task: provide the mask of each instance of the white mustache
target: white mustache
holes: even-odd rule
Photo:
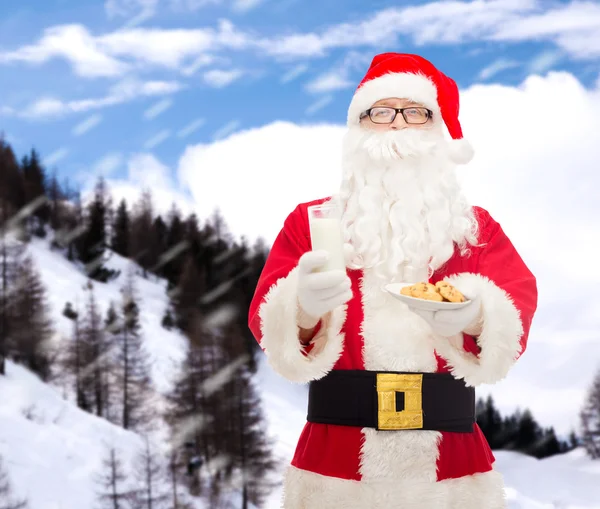
[[[399,131],[389,131],[383,132],[371,131],[361,128],[360,132],[356,132],[349,135],[354,139],[352,144],[359,152],[363,152],[375,161],[387,162],[402,159],[418,158],[427,155],[434,155],[442,150],[444,146],[444,139],[439,133],[429,130],[406,129]]]

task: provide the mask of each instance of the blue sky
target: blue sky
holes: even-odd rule
[[[480,82],[518,86],[528,75],[556,70],[570,71],[585,87],[593,87],[598,77],[600,54],[600,4],[596,2],[563,2],[520,0],[461,2],[408,2],[345,0],[82,0],[6,0],[0,3],[0,127],[20,155],[34,145],[61,177],[77,178],[91,170],[123,178],[127,153],[149,152],[172,168],[190,143],[209,143],[234,132],[284,119],[296,123],[343,123],[350,98],[374,54],[385,51],[414,52],[423,55],[456,80],[461,89]]]

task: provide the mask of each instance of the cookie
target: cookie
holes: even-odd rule
[[[438,281],[435,286],[440,295],[447,301],[451,302],[456,303],[464,302],[466,300],[463,294],[449,283],[445,281]]]
[[[404,287],[401,291],[402,294],[411,296],[411,297],[441,302],[443,301],[443,297],[437,292],[436,288],[433,284],[422,282],[406,287]]]

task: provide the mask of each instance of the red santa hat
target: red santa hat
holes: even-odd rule
[[[434,118],[441,116],[452,139],[448,141],[449,154],[454,163],[465,164],[472,159],[474,152],[470,143],[464,138],[459,120],[459,92],[455,81],[442,73],[429,61],[417,55],[393,53],[384,53],[375,56],[365,76],[359,85],[350,103],[347,120],[348,126],[358,125],[361,114],[379,100],[393,97],[404,98],[420,103],[434,112]]]

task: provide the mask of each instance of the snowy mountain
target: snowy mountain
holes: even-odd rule
[[[142,437],[83,411],[65,397],[61,388],[42,383],[37,377],[21,366],[8,361],[6,377],[0,377],[0,453],[17,496],[27,497],[31,509],[91,509],[95,507],[96,485],[93,479],[101,470],[108,444],[118,450],[126,466],[130,464],[143,446]],[[600,463],[589,460],[582,449],[576,449],[567,454],[540,460],[517,453],[495,451],[498,468],[505,476],[511,509],[540,509],[545,508],[600,509]],[[178,368],[185,357],[186,349],[184,338],[176,332],[170,332],[161,327],[160,322],[168,303],[165,281],[137,276],[136,283],[140,298],[141,320],[145,344],[152,357],[152,377],[157,394],[163,394],[171,387]],[[262,359],[257,377],[257,384],[261,388],[271,434],[276,440],[276,456],[285,464],[290,461],[297,439],[305,420],[307,391],[305,387],[287,382],[272,371]],[[34,238],[28,247],[48,292],[49,303],[57,334],[55,342],[69,341],[72,323],[61,314],[66,301],[82,301],[86,276],[59,253],[50,250],[47,241]],[[105,312],[110,302],[120,300],[121,275],[115,282],[94,285],[101,312]],[[553,382],[534,371],[528,374],[529,388],[533,397],[551,391]],[[114,254],[107,265],[125,274],[131,262]],[[281,493],[280,488],[273,493],[265,509],[278,509]],[[558,344],[545,355],[566,356]],[[157,448],[166,447],[159,432],[154,443]],[[557,418],[564,419],[562,407],[553,406]],[[588,382],[579,380],[577,398]],[[505,391],[516,389],[508,383]],[[544,425],[555,424],[541,419]],[[547,408],[553,408],[551,399]]]

